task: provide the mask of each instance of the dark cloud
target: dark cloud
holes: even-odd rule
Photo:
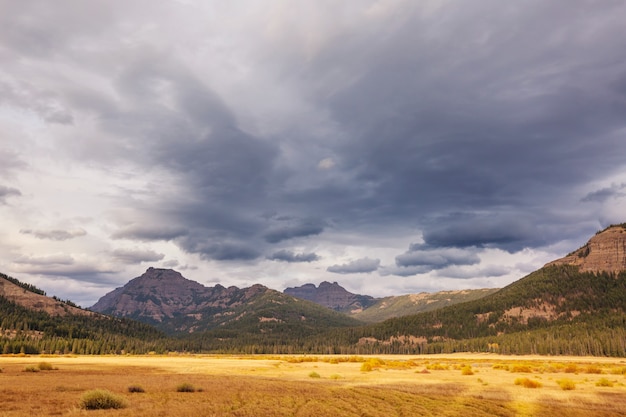
[[[19,190],[11,187],[8,187],[0,185],[0,205],[5,204],[6,204],[6,199],[10,197],[21,196],[22,194]]]
[[[371,259],[366,257],[361,259],[355,260],[345,264],[338,264],[330,266],[327,269],[328,272],[343,274],[366,273],[370,273],[375,271],[379,268],[380,264],[380,259]]]
[[[245,261],[257,259],[261,256],[261,252],[256,248],[247,243],[225,240],[217,240],[213,241],[203,237],[191,237],[187,236],[178,241],[182,249],[188,252],[198,254],[203,258],[208,260],[227,261]]]
[[[434,276],[490,273],[476,259],[487,249],[501,249],[513,253],[528,248],[547,251],[565,241],[579,245],[602,224],[623,222],[626,112],[626,4],[617,1],[555,0],[502,5],[500,0],[417,2],[341,2],[340,13],[314,4],[303,14],[280,2],[206,5],[169,2],[155,4],[131,0],[122,7],[113,2],[68,0],[62,8],[42,0],[0,1],[0,135],[7,138],[0,153],[0,177],[17,180],[0,188],[1,210],[13,210],[7,199],[24,194],[19,209],[8,213],[23,232],[49,241],[71,238],[60,230],[33,230],[33,213],[52,212],[49,190],[71,176],[72,186],[56,188],[76,217],[92,217],[94,211],[102,212],[102,230],[113,230],[110,237],[144,242],[165,241],[209,261],[242,261],[248,268],[265,263],[246,262],[271,254],[270,259],[296,263],[288,268],[315,268],[294,247],[304,238],[316,247],[329,246],[324,257],[329,265],[339,262],[326,254],[350,246],[361,260],[328,268],[331,273],[371,272],[407,276],[432,272]],[[73,175],[86,171],[101,178],[99,186],[81,185]],[[398,255],[396,265],[380,266],[379,249]],[[402,253],[407,238],[421,235],[425,244]],[[94,275],[110,267],[93,265]],[[165,259],[179,258],[164,251]]]
[[[319,260],[320,258],[317,254],[313,253],[301,253],[297,254],[292,251],[286,250],[280,250],[267,257],[268,260],[282,261],[290,263],[305,262],[311,262]]]
[[[622,190],[626,189],[626,184],[622,183],[623,184],[614,184],[609,187],[603,188],[589,193],[580,201],[587,202],[604,202],[611,198],[616,198],[626,196],[626,193]]]
[[[40,230],[24,229],[20,230],[20,233],[25,234],[32,235],[38,239],[50,240],[57,241],[63,241],[72,239],[84,236],[88,233],[83,229],[79,228],[78,229],[62,230]]]
[[[159,261],[163,259],[165,255],[161,253],[158,253],[152,250],[132,249],[117,249],[112,252],[112,257],[116,260],[122,262],[126,264],[138,264],[144,262],[155,262]]]
[[[396,265],[400,267],[427,267],[431,270],[444,268],[453,265],[473,265],[479,263],[480,259],[475,252],[457,248],[438,248],[434,249],[427,247],[423,247],[412,245],[410,251],[396,257]]]
[[[114,239],[127,239],[143,241],[156,241],[160,240],[169,241],[184,236],[188,233],[185,228],[164,226],[160,225],[139,224],[135,224],[121,229],[113,233],[111,237]]]
[[[299,219],[294,221],[290,219],[278,221],[278,224],[271,226],[270,230],[265,233],[264,237],[267,242],[272,243],[276,243],[293,238],[317,235],[323,232],[324,228],[324,222],[318,219]]]

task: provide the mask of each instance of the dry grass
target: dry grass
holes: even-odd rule
[[[425,416],[530,416],[539,415],[562,416],[623,416],[626,409],[626,388],[621,382],[624,363],[618,359],[598,358],[517,358],[491,355],[447,355],[412,357],[349,357],[191,356],[111,356],[47,357],[55,372],[24,373],[26,367],[38,368],[40,357],[0,357],[0,367],[4,371],[0,377],[0,417],[27,416],[166,416],[179,417],[192,415],[213,416],[331,416],[335,417],[416,415]],[[105,390],[120,398],[127,407],[115,410],[88,411],[80,408],[84,393],[96,389]],[[534,375],[532,379],[521,377],[518,386],[508,371],[516,366],[528,366]],[[575,391],[563,391],[558,383],[566,376],[575,384]],[[183,383],[202,388],[191,394],[176,390]],[[480,378],[469,378],[461,374],[466,367],[480,374]],[[565,374],[564,369],[571,363],[577,364],[578,374]],[[131,393],[130,387],[141,387],[145,392],[139,395]],[[362,364],[367,364],[376,372],[361,372]],[[605,382],[607,374],[611,374],[612,387]],[[524,387],[537,383],[539,390]],[[422,373],[426,368],[437,372]],[[310,378],[314,372],[320,378]]]

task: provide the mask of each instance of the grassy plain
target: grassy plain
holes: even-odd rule
[[[298,416],[478,416],[626,416],[626,360],[610,358],[550,357],[518,357],[478,354],[455,355],[350,357],[346,356],[226,356],[200,355],[130,356],[0,356],[0,417],[30,416]],[[107,390],[125,400],[126,408],[94,411],[79,408],[85,392],[96,389]],[[191,392],[178,391],[182,385],[194,387]]]

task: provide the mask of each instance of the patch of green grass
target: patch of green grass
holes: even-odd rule
[[[128,405],[127,401],[122,397],[107,390],[97,389],[95,390],[87,391],[82,397],[80,405],[80,408],[88,410],[109,409],[117,409],[126,408]]]

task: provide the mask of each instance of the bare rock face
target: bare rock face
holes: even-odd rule
[[[578,266],[581,272],[598,272],[602,271],[615,273],[626,270],[626,224],[612,226],[598,233],[593,237],[582,247],[563,258],[550,262],[545,266],[556,265],[573,265]]]
[[[354,294],[347,291],[336,282],[332,283],[324,281],[317,287],[313,284],[306,284],[300,287],[286,288],[284,293],[292,296],[314,302],[325,307],[338,311],[346,312],[363,309],[372,305],[378,300],[369,296]]]

